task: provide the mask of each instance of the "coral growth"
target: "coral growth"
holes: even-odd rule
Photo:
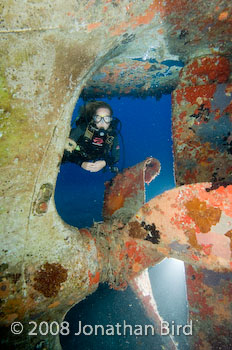
[[[140,223],[136,221],[135,221],[128,223],[129,227],[129,236],[135,238],[139,239],[143,239],[151,242],[154,244],[158,244],[160,240],[160,233],[156,228],[155,224],[153,222],[152,225],[146,224],[143,220],[140,225]]]
[[[53,297],[57,295],[60,289],[60,286],[62,282],[66,281],[67,277],[67,269],[63,268],[60,264],[56,264],[56,263],[51,264],[47,262],[43,266],[42,265],[40,270],[36,272],[34,279],[35,282],[33,286],[36,290],[40,292],[46,297]]]
[[[154,244],[159,244],[160,240],[160,234],[159,230],[156,229],[156,225],[153,223],[150,225],[146,225],[144,221],[142,221],[141,224],[148,233],[145,239],[146,240],[147,240]]]
[[[212,225],[216,225],[219,221],[221,216],[221,211],[219,208],[209,207],[208,209],[205,202],[201,202],[198,198],[194,198],[193,200],[187,202],[185,205],[188,211],[187,215],[191,217],[194,221],[201,231],[202,233],[206,233],[210,231]]]
[[[128,227],[129,225],[129,236],[135,238],[141,239],[145,239],[147,235],[147,232],[143,229],[138,221],[132,221],[134,222],[129,222]]]

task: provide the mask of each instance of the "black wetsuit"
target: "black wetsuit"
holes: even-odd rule
[[[84,122],[75,128],[71,130],[69,138],[73,140],[77,143],[77,148],[71,152],[65,149],[63,157],[62,163],[67,162],[72,162],[77,164],[81,166],[83,162],[95,161],[100,160],[105,160],[107,165],[110,167],[114,167],[119,160],[120,156],[120,150],[118,136],[116,131],[110,126],[107,130],[101,129],[97,129],[94,123],[89,123],[87,126]]]

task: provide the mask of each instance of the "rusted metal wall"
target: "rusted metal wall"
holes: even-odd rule
[[[224,57],[220,56],[204,56],[193,60],[181,70],[179,85],[172,94],[173,99],[172,104],[173,108],[172,115],[173,124],[172,128],[173,132],[175,167],[175,177],[177,185],[199,182],[209,181],[216,182],[232,182],[232,85],[229,81],[231,70],[230,61]]]

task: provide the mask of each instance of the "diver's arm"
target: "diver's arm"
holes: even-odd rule
[[[66,141],[65,148],[66,153],[71,153],[75,150],[77,146],[77,142],[82,135],[84,134],[84,130],[82,126],[80,125],[81,126],[77,126],[77,128],[72,128],[69,136]]]
[[[97,172],[103,169],[106,165],[106,161],[104,160],[97,160],[99,161],[91,162],[83,162],[81,165],[82,168],[88,171],[93,172]]]
[[[74,151],[76,149],[77,145],[77,144],[73,139],[69,138],[66,140],[65,147],[65,151],[70,153]]]
[[[80,125],[76,128],[72,129],[70,133],[69,137],[66,141],[64,152],[62,160],[62,163],[71,162],[81,166],[84,160],[82,159],[78,153],[78,152],[75,151],[77,146],[77,142],[82,135],[84,134],[85,130],[83,126],[81,125]]]

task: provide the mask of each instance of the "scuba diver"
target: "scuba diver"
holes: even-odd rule
[[[80,108],[80,115],[76,122],[76,128],[71,129],[69,137],[66,143],[64,154],[62,159],[62,163],[69,162],[75,163],[77,164],[87,171],[92,172],[97,172],[105,168],[108,166],[111,172],[117,173],[118,171],[116,164],[119,160],[120,156],[120,149],[118,137],[117,126],[119,120],[117,118],[113,118],[113,111],[109,104],[102,101],[92,101]]]

